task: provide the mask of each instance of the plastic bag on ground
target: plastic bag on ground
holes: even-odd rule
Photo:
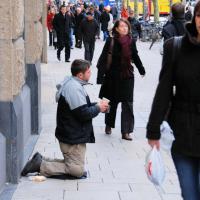
[[[148,154],[147,153],[145,168],[147,175],[148,179],[153,183],[156,185],[161,185],[163,183],[165,176],[165,169],[163,160],[161,154],[159,150],[158,151],[155,145]]]
[[[175,140],[172,129],[170,128],[169,124],[165,121],[163,121],[160,127],[161,136],[160,143],[161,148],[166,151],[170,151],[172,146],[173,141]]]

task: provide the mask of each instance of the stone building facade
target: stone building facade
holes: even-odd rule
[[[41,89],[40,66],[42,54],[46,51],[45,43],[46,37],[45,25],[46,21],[46,0],[2,0],[0,3],[0,11],[1,15],[0,22],[0,194],[3,189],[6,182],[11,183],[17,183],[20,176],[20,172],[31,153],[41,128]]]

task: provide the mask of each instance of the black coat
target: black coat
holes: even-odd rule
[[[75,21],[74,34],[77,35],[78,34],[79,36],[80,32],[79,33],[80,30],[80,25],[83,19],[84,19],[84,16],[81,12],[78,16],[76,12],[75,17]]]
[[[85,18],[81,23],[80,28],[80,32],[82,36],[83,40],[83,41],[87,42],[91,42],[95,41],[95,36],[97,35],[99,28],[99,26],[96,20],[94,19],[90,21]]]
[[[164,37],[164,41],[171,38],[175,36],[181,36],[185,34],[185,30],[184,26],[186,21],[184,20],[186,19],[182,18],[180,19],[175,19],[170,22],[169,22],[163,27],[162,36]]]
[[[164,51],[162,69],[160,73],[159,83],[157,89],[154,99],[151,112],[148,123],[147,128],[147,138],[152,139],[160,139],[160,125],[162,122],[168,109],[170,103],[171,103],[171,107],[168,118],[168,121],[173,131],[174,131],[175,141],[173,144],[172,151],[180,153],[191,156],[196,156],[200,157],[200,64],[199,60],[200,52],[200,43],[197,43],[194,38],[194,34],[191,28],[191,23],[186,26],[187,30],[187,34],[183,38],[181,47],[179,53],[176,57],[176,62],[172,65],[173,43],[173,38],[165,42],[164,47]],[[173,86],[175,86],[176,90],[175,94],[173,94]]]
[[[53,26],[55,30],[57,35],[58,45],[63,45],[63,47],[65,43],[69,41],[69,36],[71,25],[71,19],[69,15],[62,16],[64,15],[60,12],[61,13],[56,14],[53,20]]]
[[[105,11],[101,14],[100,20],[101,24],[101,30],[104,31],[108,31],[108,22],[110,21],[110,17],[108,13]]]
[[[138,36],[140,38],[141,37],[141,33],[142,29],[141,31],[141,26],[138,20],[134,17],[128,17],[128,21],[130,22],[131,27],[132,37],[137,40]]]
[[[114,39],[114,44],[112,52],[112,62],[108,71],[106,69],[109,47],[110,47],[111,39],[112,38],[108,38],[106,42],[101,55],[98,61],[97,66],[98,70],[97,83],[102,85],[99,96],[100,98],[105,97],[112,101],[122,102],[123,101],[127,101],[132,102],[133,100],[134,78],[133,70],[133,66],[131,66],[132,70],[131,75],[125,79],[121,77],[121,71],[120,73],[122,58],[121,59],[122,49],[117,39]],[[131,48],[132,56],[132,60],[138,69],[140,74],[145,76],[145,70],[139,57],[135,42],[132,40]]]

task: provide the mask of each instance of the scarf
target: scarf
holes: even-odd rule
[[[132,40],[130,36],[128,35],[120,37],[119,36],[118,40],[120,44],[122,49],[121,62],[121,77],[124,78],[129,78],[132,72],[131,67],[132,69],[131,64],[131,46]]]

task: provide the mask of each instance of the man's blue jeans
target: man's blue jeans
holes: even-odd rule
[[[193,157],[182,155],[183,154],[172,153],[172,157],[176,168],[180,184],[183,200],[200,200],[200,158],[198,157]]]
[[[109,35],[108,31],[103,31],[103,41],[106,41],[109,36]]]

